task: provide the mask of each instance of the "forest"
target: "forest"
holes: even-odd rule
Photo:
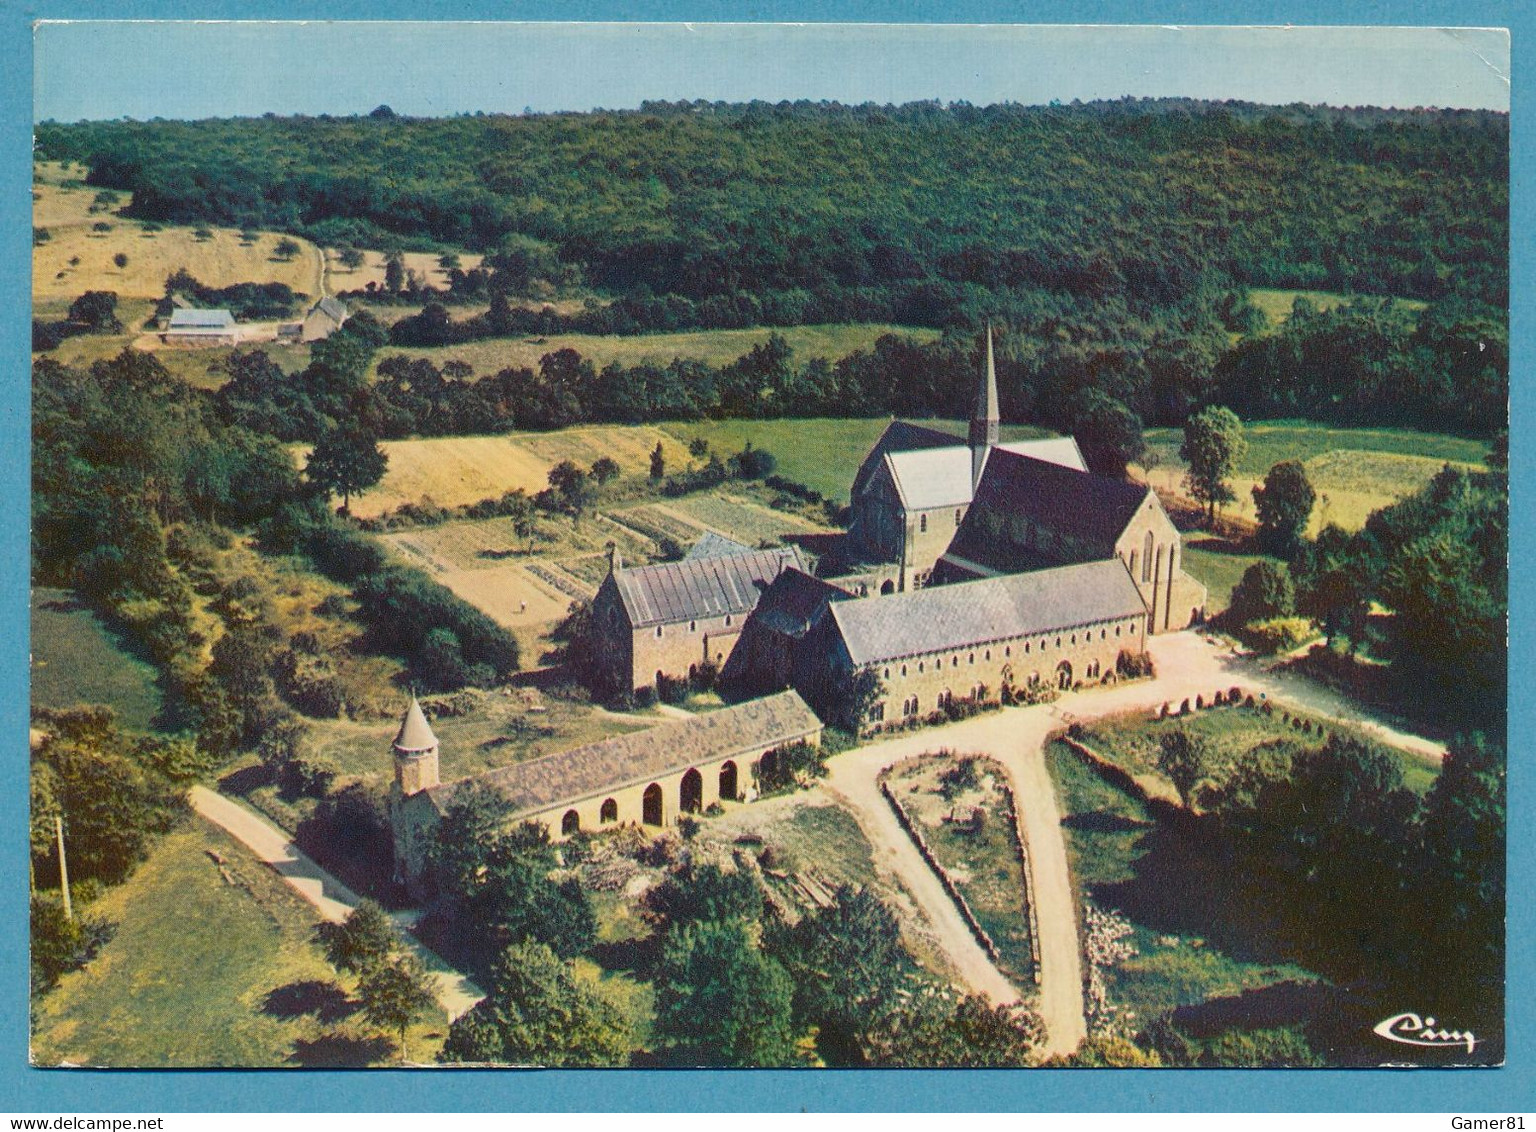
[[[1126,101],[1067,106],[656,103],[632,111],[410,120],[395,115],[39,124],[36,157],[88,164],[90,184],[134,194],[127,215],[150,221],[278,228],[334,245],[445,247],[495,252],[514,237],[550,248],[592,286],[611,293],[726,309],[749,294],[780,321],[794,308],[872,308],[869,316],[927,325],[951,325],[975,306],[1043,308],[1118,294],[1133,308],[1175,305],[1212,281],[1437,299],[1453,292],[1507,306],[1508,115],[1462,111],[1362,112],[1174,100]]]

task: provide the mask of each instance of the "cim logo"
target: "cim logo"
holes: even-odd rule
[[[1436,1048],[1464,1047],[1470,1054],[1478,1041],[1471,1031],[1435,1029],[1436,1019],[1431,1016],[1423,1018],[1411,1011],[1392,1016],[1374,1027],[1374,1033],[1388,1040],[1401,1044],[1423,1047]]]

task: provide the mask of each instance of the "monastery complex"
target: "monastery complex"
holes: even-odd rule
[[[925,426],[893,420],[864,460],[851,487],[851,519],[836,573],[825,577],[799,547],[754,549],[708,534],[680,561],[628,568],[616,556],[592,604],[589,681],[602,693],[632,693],[713,671],[735,706],[513,765],[456,784],[439,782],[436,738],[414,699],[393,744],[395,781],[390,808],[397,877],[414,888],[421,878],[429,836],[458,793],[474,781],[504,799],[508,822],[537,821],[558,841],[579,831],[633,823],[660,827],[720,800],[751,800],[758,776],[785,745],[819,742],[823,719],[844,718],[849,689],[863,683],[857,730],[869,732],[941,711],[956,700],[990,701],[1046,686],[1063,690],[1116,680],[1145,653],[1147,635],[1182,629],[1203,618],[1207,590],[1183,570],[1180,535],[1150,487],[1091,473],[1071,437],[1000,443],[996,377],[990,336],[967,441]]]

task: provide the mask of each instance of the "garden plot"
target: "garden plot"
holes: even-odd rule
[[[1013,799],[1003,769],[991,759],[945,752],[908,759],[885,773],[883,780],[891,798],[904,814],[907,827],[920,835],[921,842],[968,907],[970,915],[991,940],[998,968],[1018,986],[1030,986],[1035,972],[1022,852],[1018,838]]]
[[[691,523],[716,532],[751,547],[781,543],[787,535],[815,533],[829,529],[799,516],[776,510],[739,495],[722,493],[690,495],[655,505],[655,509],[684,523]]]

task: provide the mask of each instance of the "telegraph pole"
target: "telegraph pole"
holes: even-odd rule
[[[60,870],[60,878],[63,906],[66,919],[72,922],[73,918],[66,859],[62,815],[55,815],[55,824]]]

